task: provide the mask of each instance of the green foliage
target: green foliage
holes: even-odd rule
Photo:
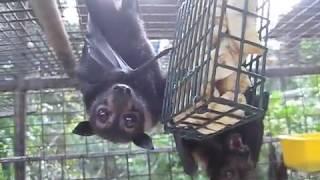
[[[275,135],[291,133],[303,133],[305,132],[319,130],[319,122],[316,121],[320,114],[319,111],[320,104],[319,99],[319,94],[320,90],[318,81],[320,76],[313,76],[309,77],[304,77],[290,80],[296,84],[294,86],[305,87],[291,91],[287,91],[291,93],[291,97],[284,92],[278,91],[273,91],[270,98],[269,109],[267,113],[266,122],[267,127],[265,132]]]

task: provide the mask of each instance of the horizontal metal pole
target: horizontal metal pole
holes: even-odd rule
[[[42,161],[42,160],[46,161],[65,160],[75,159],[96,158],[111,157],[115,156],[136,155],[151,153],[151,154],[160,153],[169,153],[174,152],[177,150],[174,148],[168,147],[170,148],[160,148],[150,151],[145,150],[125,151],[117,151],[102,153],[98,153],[78,154],[66,154],[56,155],[42,156],[44,157],[38,156],[30,156],[12,157],[0,158],[0,163],[13,163],[17,162],[34,161]],[[274,137],[264,137],[263,142],[264,144],[269,143],[274,143],[279,141],[279,139]]]
[[[285,77],[296,76],[309,75],[313,75],[320,74],[320,65],[299,65],[301,66],[283,67],[271,67],[266,69],[266,76],[269,77]]]
[[[161,153],[170,153],[175,151],[175,149],[173,148],[160,148],[155,150],[149,151],[145,150],[125,151],[118,151],[102,153],[98,153],[78,154],[71,154],[51,155],[42,157],[40,156],[28,156],[14,157],[0,158],[0,163],[12,163],[16,162],[33,161],[42,161],[40,160],[49,161],[63,160],[72,159],[95,158],[110,157],[116,156],[135,155],[145,154],[150,153],[150,154]]]
[[[25,80],[20,83],[19,84],[16,80],[4,81],[0,81],[0,91],[4,92],[9,91],[13,91],[20,87],[21,89],[28,90],[54,89],[67,88],[76,88],[78,84],[76,79],[65,78],[59,79],[60,78],[43,79],[39,78],[37,79],[33,79]],[[320,74],[320,65],[309,65],[307,66],[302,66],[296,67],[298,66],[290,67],[271,67],[266,69],[266,77],[274,78],[281,77],[299,76],[306,75],[313,75]]]
[[[4,81],[0,81],[0,91],[4,92],[9,91],[13,91],[20,87],[21,89],[28,90],[54,89],[67,88],[76,88],[78,84],[76,79],[64,78],[52,78],[48,79],[34,78],[36,79],[31,79],[25,80],[20,83],[18,81],[14,80]],[[308,75],[313,75],[320,74],[320,65],[308,65],[304,66],[282,67],[270,67],[266,69],[266,77],[272,78],[283,77],[297,76]]]
[[[56,79],[44,79],[38,78],[40,79],[32,79],[24,80],[19,82],[15,80],[5,81],[0,81],[0,91],[6,92],[7,91],[14,91],[19,88],[25,90],[32,90],[51,89],[69,88],[73,88],[77,87],[77,80],[68,78]]]

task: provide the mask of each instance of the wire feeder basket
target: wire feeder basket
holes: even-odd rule
[[[171,52],[162,118],[166,131],[178,133],[184,138],[201,139],[217,134],[259,118],[265,113],[262,107],[265,77],[264,78],[266,62],[270,4],[269,0],[264,0],[258,4],[257,0],[185,0],[180,2],[177,20],[177,29],[173,45],[175,49]],[[258,102],[253,102],[252,96],[258,97]]]

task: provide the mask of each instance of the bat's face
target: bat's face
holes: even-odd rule
[[[146,108],[145,104],[141,98],[137,97],[134,90],[130,87],[124,84],[115,84],[104,93],[97,98],[90,110],[90,123],[96,133],[100,136],[114,142],[127,142],[131,141],[134,137],[144,132],[146,123],[148,121],[150,121],[150,114]]]
[[[256,180],[255,168],[253,164],[253,162],[250,157],[250,151],[247,145],[243,145],[241,137],[239,134],[232,134],[228,139],[227,145],[228,151],[225,155],[225,157],[223,161],[224,163],[221,168],[219,172],[216,176],[215,180]]]
[[[83,122],[81,127],[81,123],[75,128],[74,133],[81,135],[91,135],[95,134],[103,138],[111,141],[115,143],[122,143],[133,142],[137,145],[144,148],[151,149],[153,148],[152,142],[150,137],[143,132],[152,126],[151,115],[146,106],[142,98],[135,93],[134,89],[127,85],[123,84],[115,84],[98,96],[97,97],[92,104],[89,110],[89,122]]]

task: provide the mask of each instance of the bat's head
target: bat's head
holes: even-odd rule
[[[220,169],[216,175],[215,180],[254,180],[256,179],[255,168],[253,163],[250,157],[250,150],[248,146],[243,143],[242,138],[240,134],[234,133],[227,137],[225,144],[226,151],[224,157],[223,164]]]
[[[153,149],[152,139],[147,134],[143,133],[152,126],[151,114],[148,110],[142,97],[137,94],[134,89],[127,85],[118,83],[111,86],[96,97],[88,111],[89,117],[89,121],[82,122],[78,124],[73,133],[84,136],[87,136],[95,134],[103,138],[116,143],[121,143],[134,142],[137,146],[148,149]]]

